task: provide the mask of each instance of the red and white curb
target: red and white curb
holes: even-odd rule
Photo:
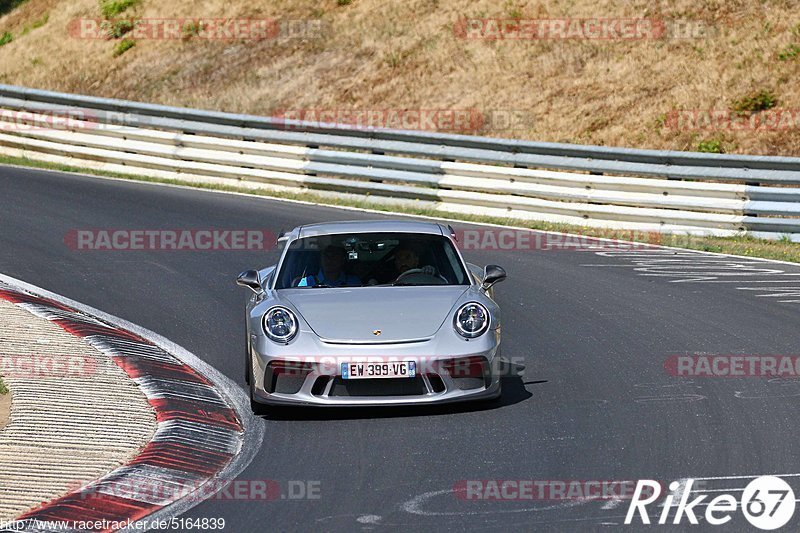
[[[151,523],[174,517],[212,496],[243,471],[252,460],[260,447],[263,436],[263,421],[252,415],[247,396],[239,387],[208,364],[166,339],[133,324],[15,279],[0,274],[0,298],[13,303],[83,339],[108,357],[136,382],[156,413],[157,427],[154,437],[134,459],[103,477],[18,517],[13,531],[37,531],[42,525],[40,521],[71,523],[135,523],[130,530],[142,531]]]

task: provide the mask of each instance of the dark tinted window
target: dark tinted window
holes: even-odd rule
[[[376,285],[384,286],[399,285],[460,285],[469,283],[467,275],[450,240],[440,235],[397,233],[355,233],[304,237],[292,242],[281,265],[276,285],[277,289],[300,287],[346,287]]]

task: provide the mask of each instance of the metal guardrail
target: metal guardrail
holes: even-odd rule
[[[118,171],[191,180],[219,179],[248,185],[315,191],[325,195],[370,195],[371,200],[392,203],[409,201],[446,212],[466,213],[648,231],[730,234],[745,232],[774,239],[785,234],[800,242],[800,158],[657,151],[545,143],[424,132],[358,128],[182,108],[0,85],[0,128],[0,152]],[[42,128],[34,125],[52,123],[52,116],[76,116],[63,128]]]

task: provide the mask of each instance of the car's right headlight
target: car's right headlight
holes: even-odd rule
[[[268,337],[272,340],[279,343],[288,343],[296,334],[298,330],[298,323],[296,317],[288,308],[277,306],[268,310],[264,315],[262,321],[263,330]]]
[[[475,338],[483,334],[488,328],[490,320],[488,310],[482,305],[475,302],[471,302],[460,307],[456,313],[454,319],[454,327],[461,336],[467,338]]]

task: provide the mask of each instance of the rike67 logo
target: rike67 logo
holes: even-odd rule
[[[661,504],[654,504],[661,496],[661,483],[651,480],[638,480],[624,523],[628,525],[634,523],[635,519],[643,524],[651,524],[651,517],[646,507],[651,506],[658,524],[682,524],[686,522],[697,525],[701,517],[708,523],[714,525],[722,525],[731,521],[739,509],[751,525],[762,530],[775,530],[787,524],[794,514],[796,502],[794,493],[789,484],[779,477],[771,476],[762,476],[751,481],[743,491],[739,500],[735,495],[722,493],[707,501],[709,494],[692,493],[693,480],[688,480],[683,484],[677,481],[670,483],[669,488],[670,492]],[[677,507],[670,523],[670,511]]]

